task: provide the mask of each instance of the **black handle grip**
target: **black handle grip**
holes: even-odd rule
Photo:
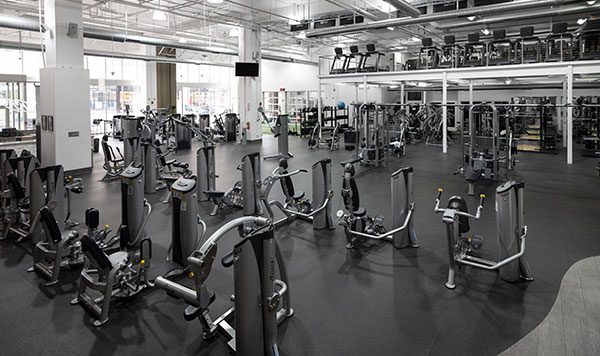
[[[221,260],[222,265],[226,268],[230,267],[234,264],[236,260],[234,257],[234,251],[232,250],[224,256]]]

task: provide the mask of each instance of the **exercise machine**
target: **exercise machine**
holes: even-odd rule
[[[520,64],[533,63],[537,63],[542,62],[542,43],[540,39],[536,36],[534,36],[534,26],[528,26],[520,28],[520,38],[516,40],[515,45],[515,62]]]
[[[596,60],[600,59],[600,19],[589,19],[586,23],[582,28],[579,37],[579,58],[582,60]]]
[[[209,200],[213,203],[213,209],[210,215],[214,216],[228,207],[243,209],[244,215],[254,215],[261,212],[260,191],[260,187],[262,183],[261,179],[260,164],[260,152],[255,152],[245,155],[241,160],[241,164],[236,168],[242,172],[242,177],[241,181],[237,181],[232,187],[226,191],[204,191]]]
[[[334,47],[335,54],[330,70],[330,74],[341,74],[346,72],[346,68],[348,60],[348,56],[344,54],[342,48],[340,48],[336,47],[335,49]]]
[[[547,36],[545,41],[546,49],[546,56],[545,60],[548,62],[565,61],[570,61],[574,59],[574,49],[575,45],[573,35],[567,32],[568,30],[568,25],[565,21],[560,23],[554,23],[552,26],[552,32]]]
[[[366,52],[360,54],[361,58],[360,61],[359,72],[370,72],[389,71],[389,66],[384,65],[381,60],[383,57],[385,60],[385,54],[376,50],[375,44],[366,44]]]
[[[108,144],[108,135],[104,135],[101,140],[101,146],[103,151],[104,157],[104,162],[103,167],[106,172],[104,176],[100,181],[103,181],[118,178],[125,167],[124,164],[124,158],[118,146],[114,148]],[[116,149],[118,156],[114,154]]]
[[[276,154],[264,156],[264,159],[283,158],[291,158],[294,156],[289,151],[288,123],[288,115],[278,115],[275,121],[275,124],[273,130],[274,136],[277,140],[278,153]]]
[[[107,322],[109,309],[112,298],[127,297],[133,296],[150,284],[147,274],[151,266],[152,242],[144,229],[152,211],[152,207],[144,197],[144,180],[143,167],[132,164],[121,173],[122,221],[118,235],[119,249],[111,253],[105,252],[117,241],[114,237],[109,241],[96,241],[90,236],[84,234],[81,238],[82,250],[86,258],[82,270],[77,297],[71,301],[72,305],[79,304],[95,318],[93,326],[100,326]]]
[[[290,221],[296,218],[311,222],[315,230],[328,229],[334,229],[335,225],[332,212],[331,199],[333,196],[333,192],[331,188],[331,160],[328,158],[322,159],[312,165],[312,201],[306,197],[305,192],[296,190],[292,178],[294,176],[301,173],[307,173],[306,170],[301,169],[290,172],[288,170],[288,163],[286,159],[281,158],[278,165],[273,171],[270,176],[263,181],[260,197],[266,212],[272,221],[275,227]],[[284,204],[276,200],[269,201],[270,192],[277,181],[279,181],[285,197]],[[284,214],[283,218],[277,221],[272,207],[277,207],[278,210]]]
[[[444,38],[444,44],[441,49],[439,62],[438,67],[441,68],[458,68],[462,66],[462,62],[464,47],[456,43],[456,39],[454,35],[445,35]]]
[[[228,222],[209,237],[200,248],[192,253],[187,260],[192,269],[193,289],[161,277],[157,278],[154,285],[166,291],[168,295],[184,300],[189,305],[184,312],[184,318],[189,321],[196,319],[200,321],[203,339],[208,340],[220,332],[226,337],[228,346],[239,356],[279,356],[277,333],[278,325],[294,313],[290,303],[287,272],[271,221],[262,217],[246,216]],[[221,259],[221,265],[226,268],[233,267],[234,285],[233,301],[235,305],[215,320],[209,314],[211,305],[216,299],[216,294],[209,289],[206,284],[216,258],[218,248],[225,236],[233,236],[227,232],[238,229],[242,240],[236,241],[234,248]],[[279,278],[276,274],[276,264]],[[234,319],[233,326],[230,319]]]
[[[37,243],[33,253],[34,263],[32,267],[28,269],[28,272],[35,272],[46,280],[45,285],[47,287],[58,283],[61,269],[82,265],[84,262],[84,257],[79,239],[79,233],[76,231],[63,231],[60,227],[57,221],[49,207],[45,206],[39,210],[39,220],[45,234],[45,238]]]
[[[368,239],[391,242],[395,248],[418,247],[417,237],[413,227],[412,217],[415,206],[413,199],[413,167],[405,167],[400,169],[392,174],[390,183],[391,189],[391,199],[392,227],[388,232],[384,224],[384,217],[380,215],[373,217],[369,216],[365,208],[361,206],[359,192],[355,177],[355,170],[353,164],[345,164],[341,196],[343,200],[345,210],[340,210],[336,213],[340,223],[344,228],[347,242],[346,247],[350,249],[360,240]]]
[[[465,134],[461,135],[461,166],[455,174],[462,173],[469,184],[468,195],[475,195],[475,183],[483,178],[497,182],[501,172],[501,166],[505,167],[505,174],[512,170],[515,163],[516,145],[508,116],[505,116],[502,130],[496,105],[489,103],[474,104],[469,109],[469,121],[468,134],[469,142],[465,145]]]
[[[142,160],[141,153],[142,131],[143,128],[142,123],[144,117],[140,117],[128,116],[121,119],[123,130],[123,166],[128,167],[131,163],[135,163],[136,165],[140,165]]]
[[[487,62],[487,46],[485,42],[480,41],[480,37],[479,33],[472,33],[467,35],[468,41],[465,45],[464,57],[463,62],[463,66],[468,67],[485,66]]]
[[[485,195],[480,195],[480,201],[475,215],[469,213],[465,199],[459,196],[453,196],[449,199],[447,208],[440,208],[440,201],[443,190],[439,188],[434,211],[443,214],[442,220],[446,227],[449,263],[448,279],[445,285],[449,289],[455,289],[455,276],[461,266],[469,266],[497,272],[504,281],[515,282],[521,278],[528,281],[532,281],[533,277],[525,256],[526,248],[527,227],[524,220],[524,183],[512,180],[497,187],[495,207],[496,211],[496,233],[498,241],[498,255],[499,261],[491,261],[472,255],[472,252],[481,249],[484,240],[481,236],[470,234],[470,219],[479,220],[483,209]]]
[[[215,147],[211,145],[199,148],[196,153],[198,188],[197,196],[198,202],[208,201],[209,199],[206,193],[208,191],[215,191],[216,187],[216,179],[218,176],[216,172]]]
[[[362,56],[359,52],[358,46],[354,45],[353,45],[349,47],[350,51],[350,53],[348,56],[346,67],[346,73],[355,73],[359,72],[362,67]]]
[[[308,145],[310,149],[314,148],[318,148],[322,145],[326,146],[330,151],[339,149],[340,134],[341,126],[338,122],[333,128],[327,127],[325,130],[318,121],[314,126],[311,133],[310,137],[308,140]],[[328,135],[324,135],[327,131]]]
[[[488,66],[503,65],[508,65],[513,63],[513,45],[512,41],[506,38],[506,30],[494,30],[493,35],[493,39],[488,43],[487,54]]]
[[[440,50],[437,46],[433,45],[432,38],[422,38],[422,46],[420,50],[418,60],[417,69],[421,70],[426,69],[431,69],[438,68],[440,59]]]
[[[30,228],[27,224],[29,219],[30,195],[31,184],[30,186],[31,173],[39,166],[39,162],[36,157],[26,154],[21,156],[8,158],[4,163],[4,171],[6,182],[5,191],[3,192],[2,233],[0,239],[6,239],[13,228],[17,228],[21,231]],[[26,234],[19,234],[20,237],[27,235]]]

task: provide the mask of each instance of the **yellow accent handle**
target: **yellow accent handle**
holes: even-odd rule
[[[480,198],[486,198],[486,195],[484,194],[480,194]]]
[[[192,272],[191,271],[188,275],[189,278],[193,278],[194,277],[194,273]]]
[[[438,188],[438,192],[443,192],[443,189],[442,188]]]
[[[142,267],[145,265],[145,260],[141,260],[140,263]]]

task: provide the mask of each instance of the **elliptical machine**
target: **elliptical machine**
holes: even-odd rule
[[[261,199],[267,213],[276,227],[292,220],[296,217],[312,223],[314,229],[319,230],[327,228],[331,229],[335,228],[332,211],[331,200],[333,193],[331,189],[331,160],[328,158],[323,159],[312,165],[312,201],[305,197],[305,192],[296,190],[292,180],[292,176],[302,173],[308,172],[303,169],[288,172],[288,163],[285,158],[281,158],[278,167],[274,169],[271,175],[264,180],[261,191]],[[269,195],[273,185],[280,180],[282,190],[285,196],[285,201],[283,204],[277,200],[269,201]],[[272,206],[276,207],[286,216],[276,222]]]
[[[499,272],[499,276],[504,280],[514,282],[521,278],[527,281],[532,281],[533,277],[529,266],[525,257],[527,230],[524,220],[524,183],[511,180],[497,187],[496,192],[496,214],[499,261],[490,261],[470,254],[474,250],[479,250],[484,242],[481,236],[468,234],[470,230],[469,219],[479,220],[482,212],[485,195],[480,194],[480,202],[475,215],[469,213],[465,199],[459,196],[452,196],[449,200],[447,208],[439,208],[440,201],[443,190],[439,187],[434,212],[443,214],[442,220],[446,227],[449,262],[449,268],[448,279],[445,285],[449,289],[455,289],[455,275],[458,269],[464,265]]]
[[[368,215],[366,209],[360,205],[359,191],[354,177],[355,173],[353,164],[347,163],[344,167],[344,175],[341,195],[343,199],[345,210],[340,210],[336,213],[340,223],[344,228],[347,241],[347,249],[354,248],[357,241],[365,238],[390,242],[397,249],[409,246],[415,248],[419,247],[416,234],[413,227],[412,215],[415,207],[413,200],[413,167],[404,167],[391,174],[391,207],[393,228],[388,232],[384,225],[384,218],[381,214],[374,217]]]

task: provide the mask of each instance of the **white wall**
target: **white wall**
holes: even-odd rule
[[[262,59],[261,64],[261,91],[279,91],[281,87],[288,91],[314,91],[318,90],[318,66],[287,62],[280,62]]]

